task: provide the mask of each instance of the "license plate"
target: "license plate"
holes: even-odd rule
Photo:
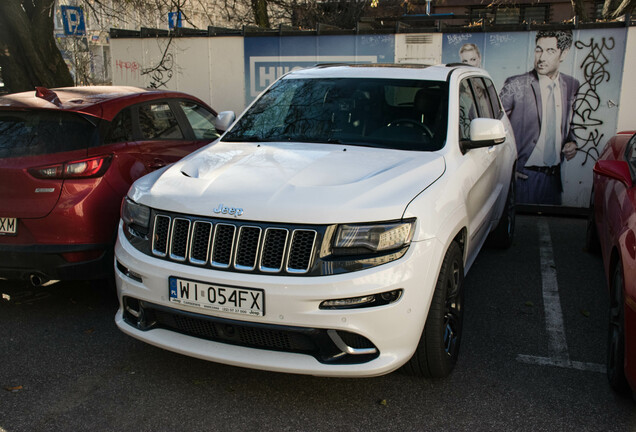
[[[197,307],[208,310],[225,312],[253,316],[264,316],[265,312],[265,307],[264,290],[247,288],[241,288],[211,284],[206,282],[183,279],[171,276],[169,279],[169,298],[171,302],[191,306]]]
[[[16,234],[17,230],[17,219],[15,218],[0,217],[0,235],[15,234]]]

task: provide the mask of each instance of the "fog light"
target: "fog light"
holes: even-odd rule
[[[392,303],[398,300],[401,297],[403,290],[399,289],[383,293],[342,299],[327,300],[322,302],[319,307],[321,309],[349,309],[379,306]]]
[[[395,301],[399,298],[401,294],[401,290],[392,290],[394,291],[387,292],[380,294],[381,299],[387,303],[391,303]]]
[[[126,322],[140,330],[145,331],[153,328],[156,323],[153,313],[148,314],[144,306],[145,306],[143,301],[134,298],[124,297],[123,301],[124,307],[124,318]]]
[[[139,318],[141,314],[141,307],[139,301],[139,300],[132,298],[127,297],[125,298],[124,299],[124,303],[125,311],[134,317],[134,318],[139,319]]]
[[[358,307],[371,303],[375,301],[375,295],[368,295],[368,296],[340,299],[323,301],[320,306],[321,309],[353,308]]]
[[[143,282],[142,276],[124,266],[117,259],[116,264],[116,266],[118,270],[126,276],[138,282]]]

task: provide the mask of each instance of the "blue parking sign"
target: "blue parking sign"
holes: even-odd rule
[[[171,30],[182,27],[182,14],[179,10],[179,12],[168,12],[169,29]]]
[[[78,36],[86,34],[86,30],[84,18],[83,14],[83,10],[79,7],[73,6],[60,6],[62,17],[65,35],[74,35]]]

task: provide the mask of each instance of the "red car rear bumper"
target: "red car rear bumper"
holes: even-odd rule
[[[0,245],[0,277],[8,279],[19,279],[33,281],[37,286],[50,280],[81,280],[106,278],[113,273],[113,258],[112,245],[106,244],[90,244],[88,245],[36,245],[30,246]]]

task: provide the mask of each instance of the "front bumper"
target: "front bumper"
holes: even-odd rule
[[[118,326],[126,334],[156,346],[179,353],[207,360],[238,366],[274,371],[325,376],[375,376],[385,374],[397,369],[409,360],[417,346],[425,323],[443,254],[443,247],[437,240],[413,242],[405,256],[393,262],[361,271],[329,276],[277,276],[218,271],[164,261],[142,254],[126,240],[120,226],[119,239],[115,248],[117,286],[120,306],[115,319]],[[170,276],[202,281],[212,284],[261,289],[265,291],[266,315],[258,318],[222,312],[213,312],[190,306],[169,302],[168,280]],[[368,295],[402,289],[403,293],[399,300],[388,305],[350,309],[325,310],[318,307],[322,301]],[[237,332],[249,332],[247,339],[235,337]],[[140,306],[146,316],[141,323],[138,318]],[[280,338],[291,338],[292,344],[278,342]],[[159,320],[156,313],[168,315]]]

